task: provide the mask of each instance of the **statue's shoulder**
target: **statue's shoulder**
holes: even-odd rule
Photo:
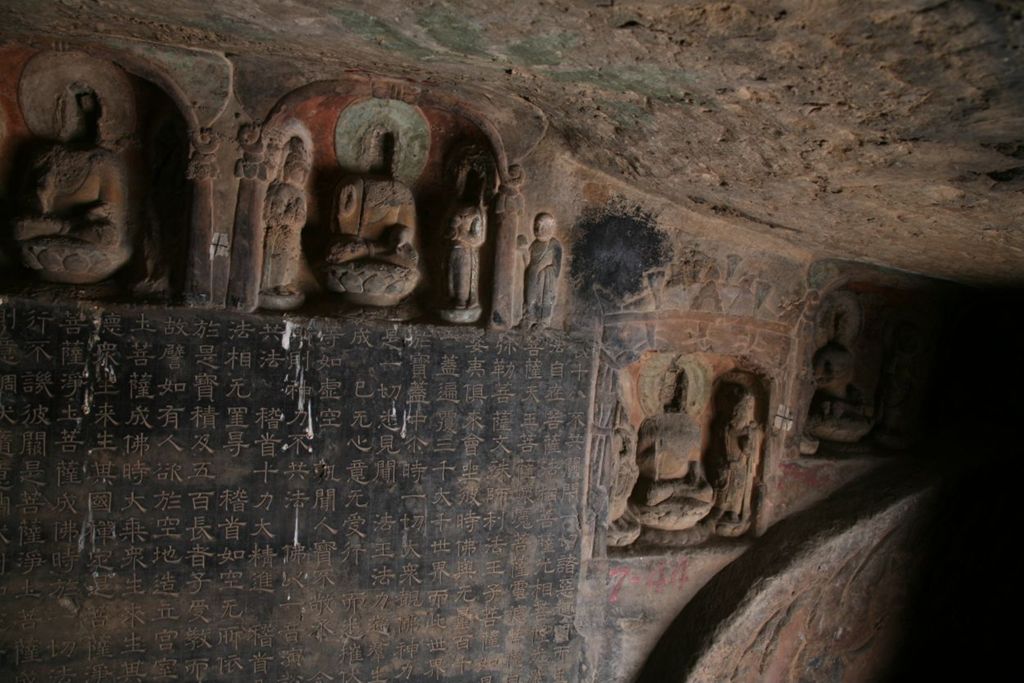
[[[89,150],[67,152],[70,158],[81,160],[77,163],[87,163],[94,172],[98,171],[111,175],[115,175],[123,179],[127,167],[124,158],[121,154],[105,148],[100,147]]]

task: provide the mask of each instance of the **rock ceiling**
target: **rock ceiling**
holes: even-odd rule
[[[115,39],[130,38],[287,62],[302,61],[326,72],[353,67],[449,85],[475,85],[541,111],[549,132],[581,162],[692,211],[729,218],[743,231],[770,233],[822,255],[852,258],[968,283],[1005,285],[1024,283],[1024,4],[1006,1],[748,0],[744,2],[494,1],[439,2],[291,0],[179,0],[7,0],[0,9],[1,35],[9,39],[50,40],[99,34]]]

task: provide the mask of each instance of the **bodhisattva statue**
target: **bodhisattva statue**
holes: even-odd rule
[[[394,161],[394,140],[390,132],[377,135],[380,161],[371,177],[346,179],[340,184],[337,196],[337,238],[331,246],[327,258],[327,289],[343,294],[346,300],[359,305],[372,306],[395,306],[412,293],[420,279],[416,209],[412,191],[392,176]]]
[[[816,453],[820,441],[852,444],[861,440],[872,428],[875,422],[874,407],[855,383],[856,373],[856,359],[851,349],[859,334],[861,319],[859,304],[851,293],[841,292],[824,301],[817,332],[825,342],[815,352],[812,362],[815,387],[808,414],[801,451],[806,454]]]
[[[265,243],[263,269],[259,302],[261,308],[276,310],[290,310],[298,307],[305,301],[305,293],[298,288],[295,282],[301,256],[301,235],[307,219],[306,183],[311,167],[310,157],[303,141],[297,137],[292,137],[283,151],[284,158],[277,175],[267,190],[263,213],[265,232]]]
[[[743,389],[720,435],[721,443],[720,459],[714,478],[716,527],[716,534],[727,536],[739,536],[748,529],[751,521],[751,508],[754,480],[764,438],[764,429],[757,419],[755,397],[749,390]]]
[[[101,100],[88,85],[74,81],[57,98],[54,111],[57,141],[36,157],[32,166],[32,185],[28,193],[26,210],[14,223],[14,238],[19,247],[25,265],[46,281],[76,284],[93,284],[110,277],[131,260],[133,249],[128,204],[128,176],[124,161],[119,154],[100,145],[99,126],[103,113]]]
[[[692,528],[708,515],[714,503],[714,492],[705,475],[702,454],[702,438],[700,424],[685,411],[687,386],[686,372],[680,370],[673,381],[666,382],[663,391],[664,409],[662,413],[648,418],[639,427],[637,443],[637,462],[639,469],[639,479],[631,497],[631,513],[643,527],[661,531],[684,531]]]
[[[641,526],[630,509],[629,500],[639,477],[639,470],[636,459],[636,431],[621,417],[611,437],[608,455],[612,470],[609,497],[608,525],[606,539],[608,545],[614,547],[628,546],[637,540],[641,532]],[[621,415],[621,407],[617,409]]]
[[[482,312],[479,293],[480,271],[480,250],[486,240],[486,221],[483,207],[479,205],[459,205],[451,214],[445,234],[448,245],[446,264],[446,293],[445,301],[439,313],[445,321],[457,323],[472,323],[478,320]]]
[[[529,259],[525,273],[524,310],[526,325],[546,327],[550,324],[556,297],[562,261],[562,245],[554,235],[557,221],[551,214],[541,213],[536,216],[534,223],[534,239],[529,249]]]

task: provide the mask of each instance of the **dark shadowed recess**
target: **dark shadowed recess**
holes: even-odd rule
[[[981,670],[1009,671],[1018,629],[1004,625],[1016,616],[1021,580],[1015,538],[1021,516],[1019,484],[1024,467],[1024,336],[1019,331],[1024,305],[1024,291],[973,291],[951,310],[940,344],[939,360],[934,371],[927,438],[911,453],[895,457],[870,474],[836,492],[824,501],[775,525],[744,554],[710,581],[674,620],[653,651],[638,680],[642,683],[686,680],[719,626],[725,623],[760,579],[774,575],[825,529],[838,530],[931,481],[936,491],[913,537],[919,539],[917,568],[911,580],[900,646],[883,683],[913,680],[976,680]]]
[[[1020,331],[1024,307],[1024,291],[976,291],[952,318],[943,345],[944,352],[937,366],[933,409],[935,444],[930,454],[945,473],[925,546],[921,549],[925,562],[912,596],[910,622],[904,645],[888,679],[891,683],[910,680],[1009,680],[1020,675],[1012,655],[1019,650],[1019,628],[1013,625],[1020,601],[1021,577],[1017,538],[1021,516],[1020,483],[1024,468],[1024,336]]]

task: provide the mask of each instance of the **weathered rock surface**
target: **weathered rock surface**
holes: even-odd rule
[[[1024,103],[1019,85],[1024,77],[1024,15],[1014,3],[997,1],[827,2],[788,0],[773,2],[524,2],[498,5],[480,0],[456,3],[219,2],[215,13],[202,3],[10,0],[0,10],[4,35],[61,38],[97,33],[115,40],[136,39],[243,55],[232,76],[235,93],[268,107],[256,84],[293,79],[308,82],[311,69],[328,78],[355,67],[452,86],[482,87],[521,126],[533,111],[539,131],[546,125],[582,162],[697,212],[728,217],[750,232],[782,236],[821,255],[843,256],[974,284],[1024,280],[1024,198]],[[219,79],[194,79],[198,87],[224,88]]]

